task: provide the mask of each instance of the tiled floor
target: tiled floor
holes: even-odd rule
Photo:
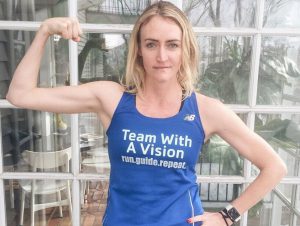
[[[89,184],[89,192],[84,202],[81,207],[81,226],[102,226],[102,217],[104,213],[106,205],[108,182],[101,182],[91,181]],[[36,212],[35,217],[35,226],[72,226],[69,216],[69,212],[67,207],[64,207],[63,212],[63,218],[60,218],[58,208],[50,208]],[[17,200],[19,200],[18,193],[17,189],[15,189],[15,201],[16,205],[14,210],[9,207],[6,209],[7,217],[7,226],[19,226],[19,208]],[[24,222],[23,226],[30,226],[30,209],[27,205],[28,208],[25,208],[24,218]],[[6,203],[10,203],[8,201],[9,194],[7,193]]]
[[[81,213],[82,226],[97,226],[102,225],[102,217],[104,213],[106,206],[108,183],[106,182],[90,182],[90,186],[86,201],[82,208]]]

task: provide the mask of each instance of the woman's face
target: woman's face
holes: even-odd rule
[[[143,64],[146,74],[146,81],[149,79],[153,79],[159,82],[165,82],[174,80],[178,80],[176,76],[179,70],[181,65],[182,49],[182,32],[179,26],[172,20],[168,18],[164,18],[160,16],[154,16],[150,21],[141,27],[140,34],[140,39],[141,41],[139,49],[139,54],[143,60]]]

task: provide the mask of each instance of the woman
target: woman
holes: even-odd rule
[[[175,226],[194,225],[213,226],[230,225],[239,220],[239,216],[249,209],[277,184],[286,173],[286,166],[278,156],[264,140],[248,129],[240,119],[219,101],[194,92],[193,85],[197,73],[198,49],[191,25],[183,13],[171,3],[160,1],[146,9],[134,26],[131,36],[125,80],[125,86],[112,82],[94,82],[78,86],[50,88],[38,88],[37,83],[41,57],[48,37],[54,34],[58,34],[67,39],[80,40],[81,29],[76,19],[68,18],[51,18],[42,23],[31,46],[15,71],[7,97],[12,104],[24,108],[63,113],[96,112],[107,132],[109,143],[108,147],[111,164],[110,186],[106,212],[103,221],[103,226],[135,226]],[[218,134],[238,151],[240,155],[249,160],[261,170],[260,174],[246,190],[228,206],[221,211],[214,213],[204,212],[200,201],[194,168],[203,143],[214,134]]]

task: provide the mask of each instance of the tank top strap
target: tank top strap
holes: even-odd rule
[[[205,133],[202,124],[201,116],[200,116],[198,103],[197,99],[196,94],[194,91],[190,96],[185,99],[183,107],[181,111],[181,113],[183,116],[185,121],[193,121],[197,126],[201,133],[205,136]]]
[[[120,100],[116,109],[115,113],[118,113],[124,111],[132,111],[134,109],[135,105],[135,94],[132,94],[127,92],[123,92],[123,94]]]
[[[194,115],[198,117],[200,116],[199,113],[197,100],[195,92],[194,92],[190,95],[192,96],[187,97],[184,101],[183,107],[182,108],[182,112],[185,114],[196,114]]]

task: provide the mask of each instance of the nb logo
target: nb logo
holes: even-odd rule
[[[194,121],[195,117],[195,115],[193,114],[187,114],[184,118],[185,121]]]

